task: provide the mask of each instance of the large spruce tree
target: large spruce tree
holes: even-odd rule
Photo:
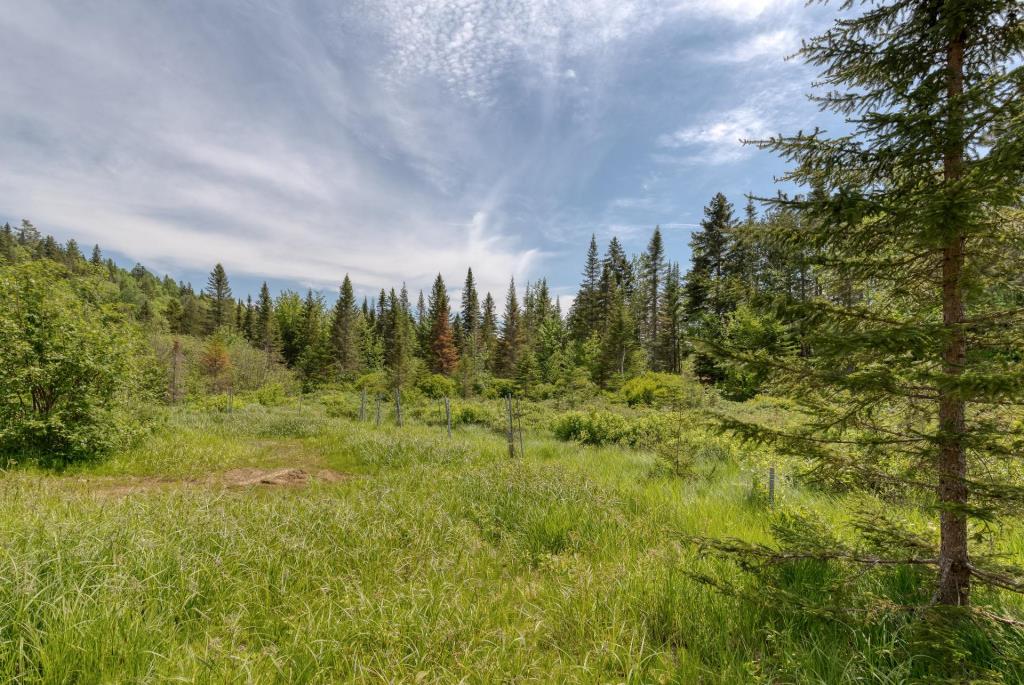
[[[860,16],[842,16],[827,33],[804,44],[800,54],[820,70],[828,92],[817,98],[823,108],[847,117],[851,132],[831,139],[820,131],[761,142],[795,165],[784,180],[813,190],[804,197],[771,202],[801,215],[802,220],[778,231],[777,242],[807,247],[825,294],[803,300],[784,293],[774,302],[784,319],[806,321],[809,354],[782,360],[746,355],[748,365],[773,369],[778,389],[787,391],[805,408],[809,420],[788,433],[766,427],[735,426],[816,461],[820,478],[858,488],[879,483],[919,496],[938,524],[934,545],[910,544],[894,522],[872,525],[871,541],[890,541],[889,559],[868,559],[873,564],[897,562],[934,567],[934,601],[943,605],[968,605],[973,580],[1010,589],[1024,589],[1020,578],[972,542],[1001,512],[1020,509],[1024,496],[1010,481],[1019,464],[1019,435],[1014,435],[1009,407],[1024,400],[1024,348],[1019,270],[1024,236],[1008,216],[1021,206],[1024,182],[1024,30],[1020,0],[903,0],[871,4]]]

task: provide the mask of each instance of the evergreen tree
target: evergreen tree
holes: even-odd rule
[[[69,239],[66,244],[64,251],[65,261],[68,266],[75,270],[84,259],[76,241],[73,239]]]
[[[727,269],[729,234],[734,225],[732,206],[723,194],[717,193],[705,209],[700,229],[691,235],[691,268],[686,278],[685,288],[686,298],[685,315],[690,335],[699,338],[714,338],[720,336],[725,323],[724,316],[730,307],[725,280]],[[707,382],[717,382],[723,378],[723,370],[712,356],[703,351],[697,351],[694,362],[694,370],[698,377]]]
[[[215,330],[231,322],[232,295],[226,272],[221,264],[217,263],[209,276],[205,292],[210,299],[209,322],[209,330]]]
[[[90,262],[93,266],[98,267],[103,264],[103,260],[102,253],[98,244],[95,244],[91,254]]]
[[[241,329],[244,336],[250,344],[256,344],[255,331],[254,308],[251,295],[247,295],[247,299],[244,308],[244,312],[243,321]]]
[[[360,368],[360,344],[359,337],[360,327],[357,320],[362,317],[356,305],[353,286],[347,273],[340,288],[339,297],[334,307],[331,326],[331,339],[334,355],[334,363],[340,374],[344,377],[352,377]]]
[[[254,313],[254,344],[265,353],[268,367],[273,358],[277,347],[277,340],[272,298],[267,284],[264,280],[261,286]]]
[[[495,371],[498,343],[498,326],[495,300],[489,291],[485,297],[483,307],[480,331],[480,353],[484,368],[491,372]]]
[[[18,232],[18,243],[23,246],[34,248],[41,240],[41,235],[37,228],[27,219],[23,219]]]
[[[592,235],[589,245],[583,275],[583,279],[569,315],[571,333],[574,340],[581,344],[599,330],[601,313],[600,308],[601,267],[596,236]]]
[[[680,276],[679,264],[673,264],[667,272],[663,291],[661,311],[660,310],[661,322],[659,329],[658,352],[659,368],[672,373],[680,373],[682,361],[683,320],[684,294]]]
[[[415,330],[418,350],[420,355],[425,358],[429,358],[431,354],[430,349],[431,320],[428,313],[426,301],[422,289],[418,296],[416,311],[416,325]]]
[[[866,531],[886,563],[911,562],[934,569],[934,602],[943,605],[968,605],[972,580],[1010,589],[1024,589],[1023,577],[969,543],[1004,511],[1020,508],[1024,495],[1006,476],[1021,466],[1006,407],[1024,402],[1024,343],[1020,334],[1021,310],[1006,294],[1020,295],[1019,263],[1024,237],[1006,218],[1020,209],[1024,171],[1024,29],[1019,0],[939,0],[874,4],[860,16],[843,16],[823,35],[804,44],[800,54],[820,69],[829,93],[817,99],[823,107],[846,116],[853,131],[837,140],[818,132],[762,142],[795,165],[782,180],[815,190],[803,198],[771,200],[771,204],[797,212],[805,219],[782,239],[809,247],[825,289],[822,297],[777,296],[775,306],[786,318],[807,320],[812,354],[788,359],[781,365],[754,354],[739,358],[753,368],[774,370],[776,387],[789,393],[814,418],[785,433],[769,426],[735,426],[816,462],[821,478],[862,485],[881,482],[900,488],[902,501],[923,501],[938,525],[937,539],[905,530],[904,524],[875,515]],[[851,559],[854,553],[831,550],[831,558]]]
[[[0,261],[4,261],[12,264],[16,258],[16,246],[17,242],[9,223],[5,223],[0,233]]]
[[[403,304],[401,297],[393,289],[388,296],[383,315],[385,322],[384,355],[393,388],[402,388],[412,381],[414,374],[414,355],[415,339],[410,314]]]
[[[429,349],[429,366],[433,372],[449,375],[454,371],[459,359],[458,351],[454,343],[450,315],[450,303],[442,276],[438,274],[433,286],[429,300],[428,319],[430,324]]]
[[[641,337],[647,350],[649,362],[656,368],[658,367],[657,352],[657,342],[659,338],[659,328],[661,321],[660,305],[666,267],[664,246],[660,226],[656,226],[648,245],[645,255],[643,281],[643,322],[641,332]]]
[[[463,347],[470,342],[475,342],[481,325],[481,317],[480,304],[472,269],[468,268],[466,277],[461,297],[461,316]]]
[[[302,321],[299,339],[300,352],[296,364],[304,390],[312,390],[327,380],[333,354],[330,330],[326,321],[323,297],[309,289],[302,305]]]
[[[502,323],[501,334],[498,344],[496,364],[496,372],[504,377],[511,378],[515,377],[524,345],[522,323],[522,314],[519,306],[513,277],[510,283],[506,299],[506,304]]]

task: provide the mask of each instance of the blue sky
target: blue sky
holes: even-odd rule
[[[237,295],[254,291],[264,276],[276,287],[313,288],[332,294],[347,271],[363,294],[407,281],[411,290],[426,288],[439,270],[457,292],[468,265],[498,298],[513,274],[519,283],[545,275],[560,295],[574,292],[589,235],[619,236],[630,251],[642,250],[655,224],[662,225],[671,258],[687,262],[689,234],[713,193],[723,191],[741,208],[744,193],[773,194],[773,176],[785,168],[771,154],[740,146],[739,139],[813,127],[824,119],[804,96],[814,75],[805,65],[782,59],[831,20],[832,10],[798,0],[364,0],[178,0],[174,2],[0,0],[0,101],[0,219],[29,218],[44,231],[88,245],[98,242],[125,263],[139,262],[200,285],[216,260],[225,264]]]

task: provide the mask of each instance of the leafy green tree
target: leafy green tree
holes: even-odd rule
[[[151,373],[152,360],[138,331],[110,304],[105,304],[108,293],[100,282],[83,278],[71,279],[65,267],[49,262],[27,262],[0,268],[0,392],[0,450],[12,458],[31,457],[43,460],[66,461],[98,454],[125,444],[141,429],[143,405],[157,396]]]

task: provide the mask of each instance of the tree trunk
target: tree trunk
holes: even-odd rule
[[[940,541],[938,585],[935,600],[943,605],[968,605],[969,601],[971,571],[969,562],[967,519],[965,511],[968,501],[966,456],[964,446],[966,429],[965,422],[965,402],[957,391],[946,389],[939,393],[939,413],[940,447],[938,458],[938,497],[940,505]],[[964,311],[962,277],[965,259],[965,234],[962,226],[956,226],[943,250],[942,275],[942,298],[943,320],[947,340],[943,355],[943,373],[953,381],[962,374],[966,356],[966,339],[963,331]],[[947,93],[949,100],[949,127],[950,143],[944,158],[944,176],[947,186],[955,185],[962,176],[964,157],[962,126],[963,63],[965,36],[961,34],[949,44],[947,56]]]

